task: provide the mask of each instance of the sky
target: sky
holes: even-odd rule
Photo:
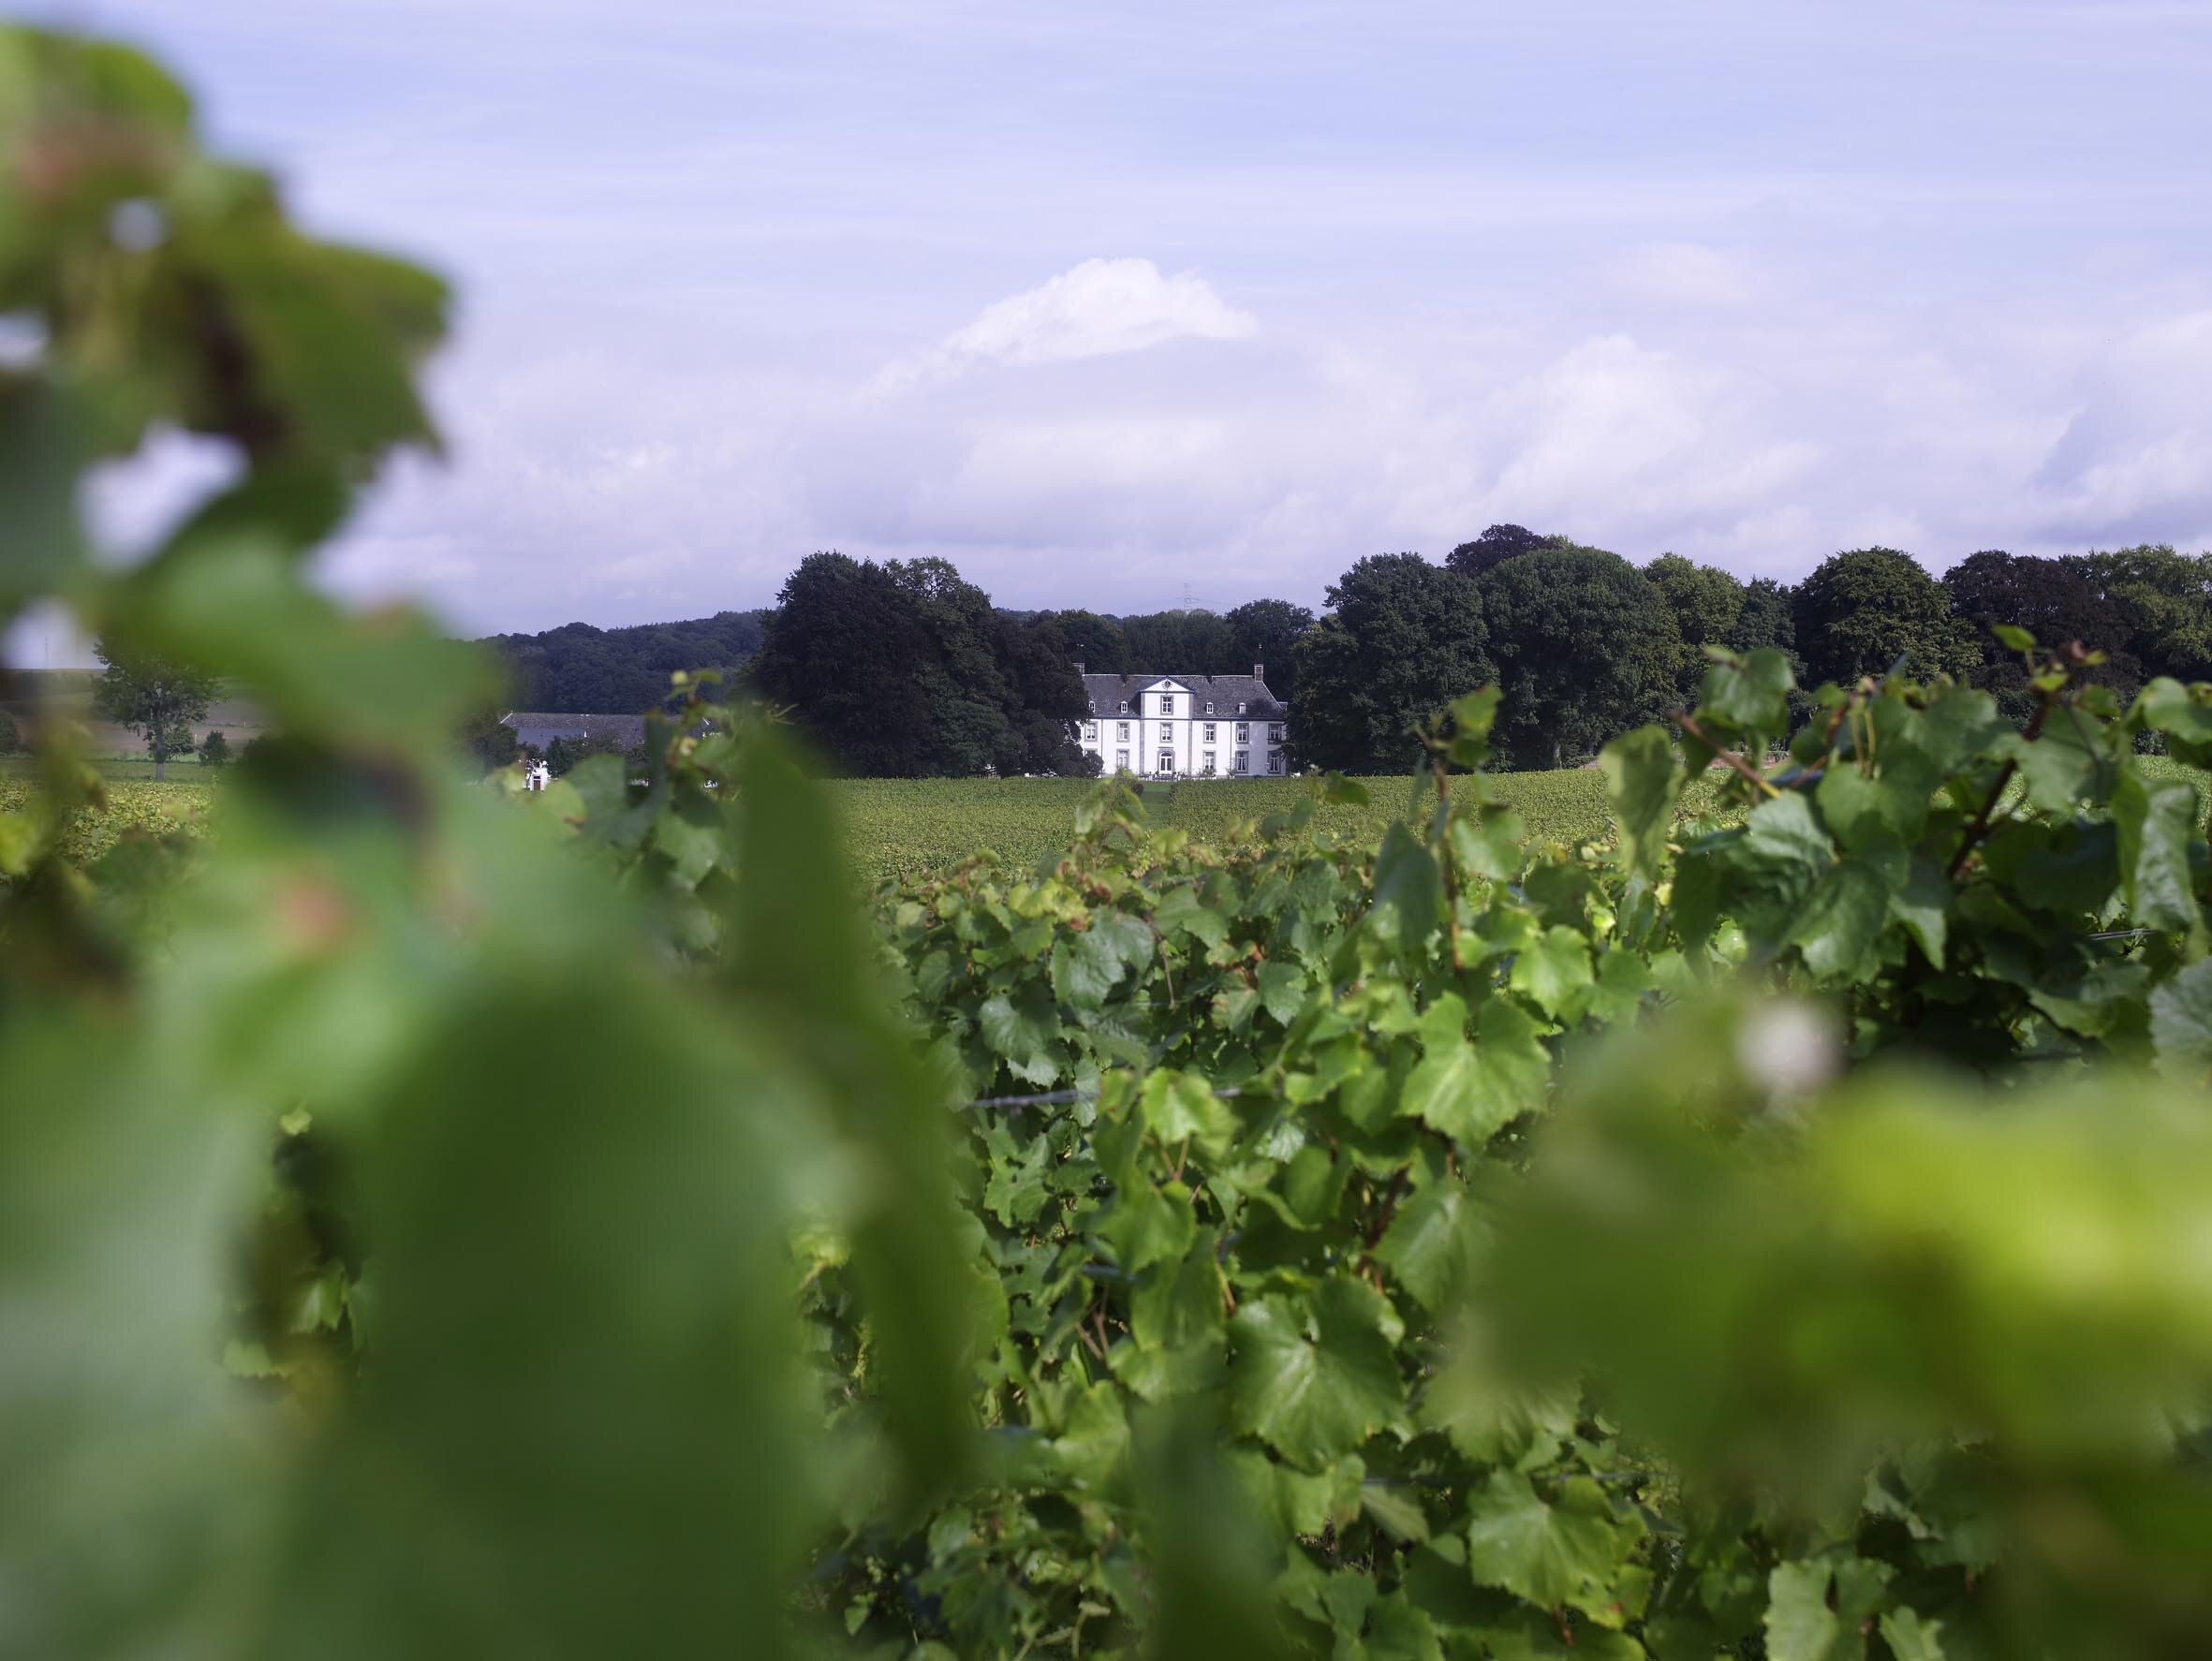
[[[455,281],[455,336],[429,374],[449,454],[393,465],[321,566],[348,596],[425,598],[460,633],[630,624],[766,604],[807,551],[949,558],[1003,605],[1128,611],[1279,596],[1315,607],[1353,559],[1409,548],[1435,557],[1502,520],[1644,559],[1669,550],[1748,576],[1799,577],[1835,550],[1881,542],[1939,569],[1981,547],[2043,553],[2146,540],[2212,547],[2212,4],[2198,0],[1730,0],[1478,4],[789,0],[80,0],[30,12],[153,46],[198,89],[216,145],[277,169],[296,211],[319,232],[406,252]],[[221,464],[175,437],[96,483],[91,508],[118,547],[140,546]]]

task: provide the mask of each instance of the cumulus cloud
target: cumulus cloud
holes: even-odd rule
[[[995,301],[932,350],[893,363],[877,380],[879,390],[893,390],[929,379],[950,379],[984,365],[1030,366],[1135,352],[1180,339],[1243,341],[1259,331],[1255,316],[1226,302],[1207,281],[1191,271],[1164,275],[1150,258],[1090,258],[1039,286]]]

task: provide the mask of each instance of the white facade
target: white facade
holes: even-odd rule
[[[1081,675],[1086,691],[1087,713],[1074,728],[1080,747],[1100,757],[1103,773],[1126,772],[1148,777],[1222,778],[1281,776],[1288,772],[1288,712],[1267,690],[1256,666],[1253,677]]]

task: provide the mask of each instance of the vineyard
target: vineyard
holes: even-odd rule
[[[103,782],[92,797],[63,811],[53,845],[60,858],[78,867],[100,859],[128,831],[159,838],[174,833],[200,834],[211,800],[210,786],[204,783],[130,778]],[[49,813],[53,797],[25,774],[0,773],[0,813],[39,818]]]
[[[1010,867],[1025,869],[1064,852],[1084,804],[1098,789],[1090,781],[1025,779],[1002,780],[835,781],[829,785],[855,870],[871,879],[907,879],[939,875],[985,849]],[[1181,830],[1194,841],[1219,847],[1252,839],[1261,820],[1291,810],[1312,795],[1305,780],[1186,781],[1148,787],[1143,801],[1147,821],[1154,829]],[[1610,838],[1611,820],[1601,774],[1588,769],[1493,775],[1486,799],[1513,810],[1535,842],[1570,845]],[[1360,780],[1367,800],[1324,804],[1313,821],[1316,830],[1353,844],[1372,842],[1428,787],[1425,780],[1408,777]],[[1692,817],[1719,804],[1711,785],[1699,785],[1685,792],[1684,815]],[[1461,801],[1474,800],[1474,781],[1463,777],[1454,786]]]
[[[456,768],[453,737],[494,684],[420,611],[341,606],[304,558],[391,455],[436,441],[415,377],[446,326],[447,290],[419,268],[307,236],[267,177],[202,152],[185,92],[137,51],[0,29],[0,310],[31,321],[0,382],[1,621],[59,599],[92,631],[231,678],[274,734],[226,775],[209,835],[168,836],[199,801],[44,757],[40,794],[10,774],[0,809],[0,1651],[33,1655],[1156,1657],[1162,1661],[2184,1661],[2212,1632],[2212,850],[2204,834],[2212,684],[2099,684],[2096,654],[2003,627],[2029,708],[1910,669],[1803,689],[1783,652],[1714,653],[1691,713],[1614,736],[1590,773],[1487,775],[1501,689],[1482,686],[1428,717],[1419,778],[1134,795],[1120,785],[814,785],[771,717],[682,681],[683,709],[648,719],[642,761],[595,755],[542,793]],[[85,486],[166,429],[190,430],[233,463],[142,561],[95,557]],[[856,904],[848,834],[892,880]]]

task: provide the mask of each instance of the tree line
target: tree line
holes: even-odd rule
[[[2212,674],[2212,554],[2185,555],[2162,544],[2052,558],[1980,551],[1937,580],[1906,552],[1879,546],[1834,553],[1796,585],[1733,575],[1667,552],[1639,567],[1616,553],[1512,525],[1495,525],[1437,564],[1410,551],[1363,558],[1328,591],[1329,611],[1297,640],[1293,738],[1305,761],[1345,772],[1407,772],[1419,756],[1413,728],[1426,712],[1475,686],[1496,682],[1502,691],[1495,738],[1510,766],[1556,768],[1586,758],[1614,735],[1693,702],[1712,648],[1783,651],[1802,685],[1852,684],[1902,660],[1919,677],[1946,674],[1993,693],[2008,716],[2024,721],[2036,701],[2026,667],[1992,632],[1993,624],[2016,624],[2047,644],[2077,641],[2106,655],[2090,672],[2124,698],[2158,674],[2190,682]]]
[[[2212,557],[2155,544],[2048,559],[1983,550],[1937,578],[1900,550],[1874,547],[1835,553],[1797,584],[1737,576],[1665,552],[1643,565],[1564,536],[1498,523],[1436,562],[1412,551],[1363,557],[1330,588],[1323,616],[1284,599],[1260,598],[1223,613],[1194,608],[1117,616],[1081,610],[1007,611],[943,559],[874,561],[818,551],[791,572],[774,609],[609,631],[576,623],[543,634],[494,637],[510,669],[515,708],[630,713],[662,702],[674,669],[717,667],[786,712],[834,771],[863,777],[1094,772],[1098,764],[1067,735],[1086,706],[1075,664],[1098,673],[1247,673],[1257,662],[1293,713],[1292,742],[1302,763],[1352,772],[1405,772],[1418,757],[1412,728],[1427,712],[1485,683],[1502,687],[1496,742],[1512,767],[1542,770],[1585,760],[1615,734],[1693,702],[1711,649],[1781,649],[1806,687],[1881,673],[1902,657],[1916,675],[1947,674],[1993,693],[2009,716],[2024,721],[2035,699],[2025,667],[1990,633],[1993,623],[2016,623],[2048,644],[2075,640],[2106,655],[2092,672],[2124,696],[2160,673],[2188,681],[2212,674]]]
[[[764,610],[726,610],[708,618],[603,629],[578,622],[535,634],[511,633],[490,637],[479,643],[494,649],[505,663],[511,708],[552,713],[638,713],[659,706],[668,697],[673,671],[715,669],[733,675],[759,651],[769,613]]]

